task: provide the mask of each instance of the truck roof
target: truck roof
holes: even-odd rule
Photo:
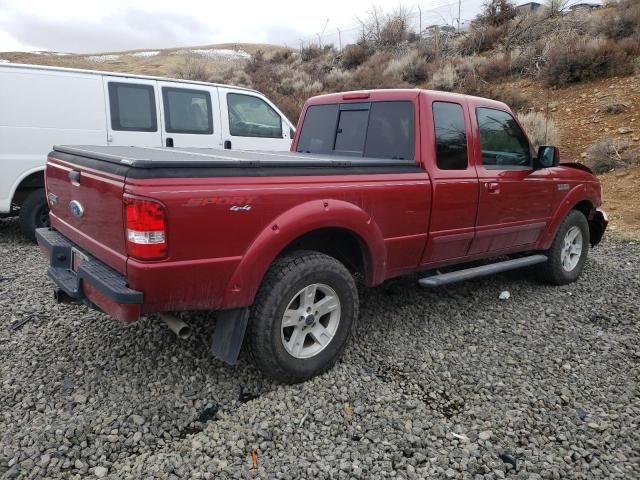
[[[105,75],[124,78],[143,79],[161,81],[168,81],[187,84],[194,84],[210,86],[230,88],[258,93],[261,93],[256,90],[244,87],[225,84],[212,83],[167,77],[141,75],[129,73],[116,72],[112,72],[97,70],[80,69],[63,67],[29,64],[7,63],[1,63],[0,68],[16,68],[28,70],[42,70],[52,72],[66,72],[99,75]]]
[[[352,91],[327,94],[315,96],[307,100],[306,104],[310,105],[314,104],[341,103],[347,101],[378,101],[408,99],[418,95],[425,95],[431,97],[436,97],[440,100],[448,100],[454,102],[458,102],[463,99],[470,100],[474,103],[480,103],[487,106],[491,106],[496,108],[509,110],[508,106],[502,102],[486,98],[450,92],[415,88],[413,89],[406,88],[404,89],[379,89]]]

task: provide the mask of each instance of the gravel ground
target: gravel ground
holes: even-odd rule
[[[214,328],[207,315],[192,316],[196,336],[182,342],[153,317],[126,327],[83,307],[55,304],[44,271],[46,266],[37,249],[20,238],[15,221],[0,221],[0,477],[9,478],[496,478],[640,478],[640,245],[608,239],[591,253],[585,274],[578,283],[562,287],[541,286],[521,271],[432,291],[420,290],[413,277],[395,280],[375,289],[362,291],[361,315],[356,334],[340,363],[327,374],[298,386],[282,386],[263,379],[244,352],[238,367],[226,366],[209,355],[203,340]],[[502,301],[497,297],[508,288],[512,298]]]

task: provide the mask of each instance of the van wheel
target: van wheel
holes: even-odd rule
[[[22,231],[31,241],[35,242],[35,229],[49,226],[49,211],[45,196],[45,189],[38,189],[33,191],[26,197],[19,210],[19,223]]]
[[[256,364],[266,376],[285,383],[297,383],[317,375],[331,368],[339,358],[347,343],[359,312],[358,295],[355,282],[349,271],[336,259],[316,252],[300,251],[275,261],[265,276],[251,311],[249,334],[251,348]]]
[[[576,210],[571,210],[564,219],[559,228],[550,249],[545,252],[548,257],[548,261],[538,266],[538,274],[542,281],[549,284],[560,285],[575,282],[582,272],[587,258],[589,247],[589,228],[587,220],[583,214]]]

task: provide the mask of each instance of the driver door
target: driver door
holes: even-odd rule
[[[510,113],[493,108],[478,107],[472,113],[472,123],[475,123],[476,140],[475,144],[476,165],[479,181],[479,202],[476,223],[476,232],[469,254],[499,253],[535,244],[548,223],[552,212],[553,185],[549,180],[549,169],[534,170],[531,147],[527,138],[520,126]]]
[[[278,110],[265,98],[254,92],[229,89],[220,87],[221,122],[223,129],[223,144],[225,149],[276,151],[290,151],[292,128]]]

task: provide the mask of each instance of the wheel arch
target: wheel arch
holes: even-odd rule
[[[383,236],[378,226],[364,210],[353,204],[339,200],[314,200],[299,205],[282,214],[271,222],[259,233],[243,256],[226,288],[224,302],[225,308],[231,308],[251,305],[266,273],[274,260],[286,253],[299,249],[314,250],[330,255],[342,262],[349,270],[363,272],[366,285],[375,285],[384,281],[386,262],[386,249]],[[328,241],[337,242],[328,246]]]
[[[45,187],[44,171],[44,167],[37,167],[23,173],[15,182],[10,193],[10,204],[21,205],[28,194],[32,191],[36,189]]]
[[[572,210],[580,211],[585,217],[589,223],[590,233],[592,228],[592,220],[595,210],[595,206],[600,203],[597,197],[583,185],[578,185],[567,194],[544,231],[538,243],[538,249],[543,250],[549,249],[560,225],[568,213]],[[593,228],[598,228],[595,224]],[[604,231],[603,228],[600,237]]]

